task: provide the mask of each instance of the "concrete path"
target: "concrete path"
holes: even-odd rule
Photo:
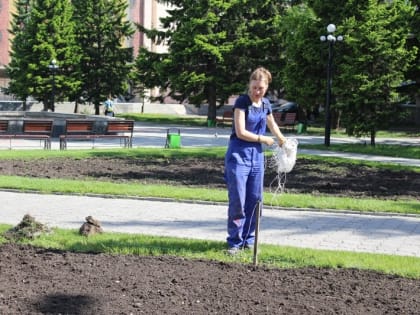
[[[0,222],[17,225],[27,212],[39,221],[51,227],[78,229],[84,222],[86,216],[91,215],[101,222],[105,231],[168,236],[226,241],[226,225],[227,205],[173,202],[154,200],[125,199],[79,196],[34,194],[0,191],[0,197],[2,201]],[[325,249],[390,254],[420,257],[420,216],[374,215],[315,211],[283,210],[264,208],[260,229],[260,243],[295,246],[306,248]]]

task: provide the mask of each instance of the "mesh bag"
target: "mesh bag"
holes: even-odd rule
[[[287,173],[291,171],[295,165],[297,152],[298,143],[297,139],[292,138],[288,138],[285,143],[281,146],[275,146],[273,150],[272,163],[277,170],[277,173]]]
[[[277,183],[273,193],[282,193],[285,188],[286,178],[286,174],[290,172],[293,168],[295,164],[296,160],[297,151],[298,143],[297,139],[293,138],[287,138],[285,143],[281,146],[275,145],[273,147],[273,154],[269,161],[268,166],[276,171],[276,176],[273,180],[270,185],[271,190],[273,190],[273,186]]]

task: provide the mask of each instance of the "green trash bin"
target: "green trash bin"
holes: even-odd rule
[[[207,122],[207,126],[210,127],[215,127],[216,125],[216,120],[208,119]]]
[[[180,148],[181,146],[181,140],[180,129],[175,129],[169,128],[171,129],[167,129],[167,136],[166,141],[165,148]]]
[[[302,133],[306,132],[306,124],[302,123],[299,123],[297,127],[297,132],[298,134],[302,134]]]

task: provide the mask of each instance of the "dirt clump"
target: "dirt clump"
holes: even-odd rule
[[[18,225],[10,229],[4,233],[4,237],[8,239],[17,241],[25,239],[34,239],[45,233],[50,233],[51,231],[47,226],[35,220],[35,218],[28,214],[26,214]]]
[[[84,219],[87,221],[83,223],[79,230],[79,234],[87,237],[90,236],[97,234],[103,233],[103,229],[100,222],[92,217],[93,216],[88,216]]]

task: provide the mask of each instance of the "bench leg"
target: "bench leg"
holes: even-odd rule
[[[49,139],[45,139],[44,142],[44,150],[50,150],[51,148],[51,140]]]
[[[60,150],[65,150],[67,148],[67,144],[66,139],[60,139]]]

